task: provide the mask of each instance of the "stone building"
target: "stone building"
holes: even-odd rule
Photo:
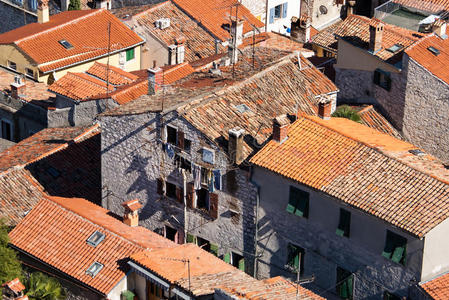
[[[447,255],[449,245],[444,237],[448,234],[449,214],[447,207],[449,172],[432,156],[419,150],[413,145],[344,118],[329,118],[329,104],[323,104],[321,118],[306,116],[291,124],[287,122],[274,126],[273,139],[250,160],[254,167],[251,179],[259,185],[259,207],[257,225],[257,274],[263,278],[280,275],[295,278],[298,274],[305,279],[315,276],[313,284],[306,287],[334,293],[344,299],[399,299],[409,296],[409,288],[449,271]]]
[[[336,98],[337,89],[334,84],[302,57],[300,66],[295,55],[285,51],[255,47],[255,69],[249,62],[253,51],[250,47],[244,50],[235,66],[221,66],[206,73],[195,73],[159,90],[156,95],[143,97],[103,114],[100,118],[102,129],[102,148],[103,206],[117,213],[123,200],[137,198],[144,204],[139,224],[158,232],[173,240],[195,242],[236,266],[253,275],[255,229],[254,225],[257,188],[249,179],[249,169],[244,163],[271,135],[271,119],[281,111],[295,116],[299,111],[316,115],[316,103],[322,97]],[[150,82],[159,82],[162,73],[154,69],[150,74]]]

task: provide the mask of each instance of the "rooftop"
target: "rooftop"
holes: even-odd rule
[[[443,39],[436,35],[430,35],[420,41],[405,51],[408,56],[441,80],[447,84],[449,84],[449,70],[445,67],[447,62],[449,59],[449,39]],[[429,50],[429,47],[433,47],[439,52],[437,55]]]
[[[401,55],[406,48],[413,44],[426,35],[414,31],[388,24],[382,22],[376,19],[371,19],[363,16],[355,15],[350,15],[343,21],[337,22],[313,37],[313,43],[324,48],[336,53],[338,44],[338,38],[341,38],[356,46],[366,50],[369,50],[370,24],[375,26],[379,23],[383,23],[384,27],[382,42],[382,49],[372,54],[389,63],[393,64],[400,60]],[[401,51],[393,52],[387,49],[397,44],[404,46]]]
[[[421,11],[430,13],[434,14],[438,14],[443,13],[449,11],[449,0],[392,0],[392,2],[397,3],[405,7],[410,8],[414,8]]]
[[[94,10],[67,11],[51,16],[49,21],[45,23],[31,23],[0,35],[0,44],[12,44],[17,47],[37,65],[41,71],[45,73],[77,63],[107,54],[108,38],[108,24],[111,24],[111,34],[110,43],[113,51],[127,48],[144,43],[142,39],[108,11],[103,9],[98,9]],[[62,39],[74,46],[69,49],[65,48],[61,43]]]
[[[122,222],[109,215],[109,211],[84,199],[70,198],[49,197],[42,199],[10,233],[10,241],[13,246],[94,289],[104,295],[110,292],[126,274],[127,270],[126,260],[131,254],[148,249],[170,248],[176,244],[143,227],[129,227]],[[106,236],[97,246],[93,246],[85,241],[97,230]],[[87,270],[96,262],[103,266],[96,275],[88,274]]]
[[[422,237],[448,217],[449,189],[449,171],[433,157],[425,153],[421,154],[415,146],[350,120],[342,118],[334,118],[323,120],[317,117],[303,116],[290,126],[288,139],[281,144],[271,141],[251,159],[252,163],[326,193],[352,206],[368,213],[404,230],[418,237]]]
[[[356,109],[361,119],[361,123],[367,126],[375,129],[383,133],[385,133],[398,139],[403,139],[399,132],[388,122],[384,116],[375,109],[373,105],[362,105],[358,106],[351,106]]]
[[[437,300],[444,300],[449,298],[449,273],[446,273],[436,278],[426,282],[422,283],[420,283],[421,288],[430,296],[430,299]]]

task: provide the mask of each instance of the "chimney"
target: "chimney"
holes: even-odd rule
[[[10,84],[11,90],[11,97],[17,99],[21,98],[25,93],[26,88],[26,84],[24,78],[20,75],[15,75],[14,80],[14,82]]]
[[[176,57],[176,63],[179,64],[184,62],[185,53],[185,49],[184,44],[186,40],[185,37],[179,37],[178,39],[177,37],[175,41],[177,46]]]
[[[142,206],[137,199],[135,199],[122,203],[121,205],[125,208],[125,212],[123,218],[123,222],[127,225],[134,227],[138,226],[139,220],[138,211]]]
[[[159,89],[163,83],[162,80],[162,70],[161,68],[157,68],[155,69],[148,69],[148,95],[154,95]]]
[[[241,45],[243,41],[243,19],[239,19],[234,17],[231,17],[231,36],[234,43],[234,39],[235,39],[235,43],[237,47]]]
[[[175,65],[176,63],[177,46],[175,45],[172,45],[168,46],[168,48],[169,54],[168,52],[169,59],[168,64],[171,65]]]
[[[369,29],[370,33],[369,49],[373,54],[382,48],[382,44],[383,32],[384,27],[383,23],[376,19],[372,19],[370,23]]]
[[[219,46],[221,42],[219,41],[221,40],[216,39],[215,42],[215,54],[218,54],[219,52]]]
[[[243,139],[245,131],[239,127],[235,127],[235,128],[229,130],[228,153],[232,163],[239,164],[243,161]]]
[[[291,18],[291,31],[290,35],[292,39],[302,43],[306,43],[310,41],[311,20],[310,19],[307,14],[302,14],[300,18],[294,17]]]
[[[352,15],[354,12],[354,7],[356,3],[356,0],[349,0],[348,3],[347,12],[347,16]]]
[[[111,1],[109,0],[96,0],[96,7],[97,9],[104,8],[109,10],[111,7]]]
[[[277,117],[273,119],[273,140],[281,144],[288,138],[288,133],[290,122],[290,121],[286,114]]]
[[[38,23],[45,23],[49,21],[49,13],[48,0],[38,0],[38,6],[37,10],[38,18]]]
[[[331,99],[322,99],[318,104],[318,116],[323,119],[325,120],[329,120],[331,116],[332,105],[332,101],[329,100]]]
[[[446,38],[446,28],[447,24],[444,20],[440,19],[436,20],[432,27],[432,31],[436,33],[439,36],[443,38]]]

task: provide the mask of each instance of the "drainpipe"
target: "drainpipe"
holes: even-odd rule
[[[269,0],[266,0],[265,15],[265,32],[267,32],[268,20],[269,16],[268,15],[268,10]]]
[[[187,195],[186,190],[187,186],[185,170],[183,169],[182,169],[183,185],[183,192],[184,210],[184,244],[186,243],[187,233],[187,201],[186,197]]]
[[[257,279],[257,275],[258,267],[257,269],[258,263],[258,214],[259,210],[260,194],[260,188],[259,184],[254,181],[253,181],[252,177],[254,172],[254,168],[251,166],[250,182],[255,185],[257,189],[256,198],[256,203],[255,224],[255,229],[254,256],[254,270],[253,277]]]

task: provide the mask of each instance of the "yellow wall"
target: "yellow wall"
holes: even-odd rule
[[[25,57],[18,49],[10,45],[0,45],[0,65],[6,67],[8,64],[8,60],[15,62],[17,65],[17,71],[21,73],[25,73],[25,67],[35,70],[36,79],[41,82],[51,83],[52,79],[51,74],[38,74],[37,67],[31,66],[32,62]],[[60,78],[68,72],[83,72],[90,68],[94,63],[96,61],[107,64],[107,57],[102,57],[101,59],[93,60],[64,69],[55,72],[56,79]],[[134,48],[135,59],[126,62],[126,58],[123,68],[126,71],[134,71],[140,69],[141,59],[141,45]],[[109,64],[116,67],[120,67],[119,60],[119,52],[110,56]],[[46,65],[43,64],[39,66]]]

